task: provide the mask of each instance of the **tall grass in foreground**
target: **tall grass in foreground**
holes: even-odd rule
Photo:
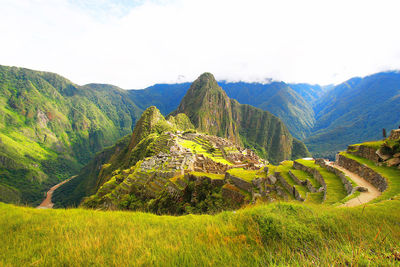
[[[0,266],[86,266],[90,265],[101,266],[153,265],[158,266],[203,266],[208,265],[231,266],[288,265],[326,265],[331,264],[394,265],[393,251],[400,249],[400,198],[393,200],[357,208],[338,208],[290,203],[279,203],[249,207],[235,212],[225,212],[215,215],[191,215],[178,217],[162,216],[136,212],[105,212],[79,209],[59,210],[40,210],[9,205],[0,203]]]

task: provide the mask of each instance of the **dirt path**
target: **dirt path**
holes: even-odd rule
[[[42,202],[37,208],[40,209],[50,209],[53,207],[54,203],[52,203],[52,195],[55,190],[59,187],[65,183],[66,183],[72,179],[76,177],[77,176],[73,176],[63,181],[58,184],[57,184],[50,188],[50,189],[47,193],[47,195],[45,199]]]
[[[359,186],[360,186],[364,187],[368,189],[368,192],[360,192],[360,194],[358,197],[351,199],[345,203],[339,206],[349,207],[352,207],[360,205],[369,202],[374,199],[381,195],[381,192],[375,187],[364,179],[358,175],[340,166],[333,162],[326,162],[330,165],[342,171],[348,176]]]

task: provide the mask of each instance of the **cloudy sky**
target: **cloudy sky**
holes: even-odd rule
[[[302,82],[326,84],[341,82],[353,76],[362,76],[383,70],[400,69],[400,0],[246,0],[149,0],[0,0],[0,64],[56,72],[79,84],[94,82],[113,84],[127,89],[140,88],[162,82],[191,81],[205,71],[212,72],[217,79],[253,81],[263,81],[269,78],[291,82]]]

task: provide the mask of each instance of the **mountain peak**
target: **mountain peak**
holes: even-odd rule
[[[220,92],[226,95],[226,94],[223,90],[218,84],[215,78],[212,73],[205,72],[196,79],[189,90],[191,90],[195,93],[205,92],[209,91]]]
[[[150,106],[142,113],[141,117],[137,123],[136,123],[132,136],[131,140],[130,147],[131,148],[135,146],[146,136],[152,132],[156,126],[160,121],[165,121],[165,119],[159,110],[154,106]]]

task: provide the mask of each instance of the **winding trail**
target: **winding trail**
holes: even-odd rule
[[[46,197],[42,202],[37,208],[40,209],[49,209],[53,208],[54,204],[53,202],[52,204],[52,195],[55,190],[62,185],[68,182],[72,179],[76,177],[76,175],[75,175],[57,184],[50,188],[50,189],[47,193]]]
[[[359,196],[352,199],[341,205],[339,206],[344,207],[352,207],[361,205],[367,203],[381,195],[381,192],[375,187],[364,179],[358,175],[336,164],[335,162],[327,161],[327,165],[328,164],[342,171],[349,177],[359,186],[361,186],[366,188],[369,190],[366,192],[360,192]]]

